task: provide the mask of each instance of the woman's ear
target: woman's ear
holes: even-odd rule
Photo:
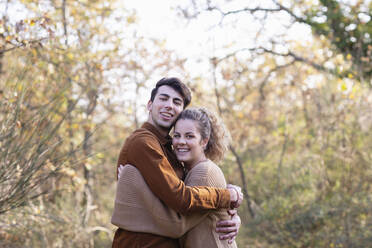
[[[203,148],[203,150],[206,150],[207,145],[209,141],[210,140],[206,138],[201,140],[201,145]]]

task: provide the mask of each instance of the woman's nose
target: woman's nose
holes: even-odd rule
[[[178,140],[178,143],[183,144],[185,144],[185,139],[182,137],[181,136]]]

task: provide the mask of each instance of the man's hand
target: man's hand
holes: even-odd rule
[[[241,188],[238,186],[230,184],[229,185],[228,183],[227,188],[230,192],[230,197],[231,209],[238,208],[241,204],[243,200],[243,195],[241,191]]]
[[[221,233],[219,237],[221,239],[219,240],[224,240],[228,239],[228,243],[231,244],[235,239],[238,233],[241,224],[241,220],[239,216],[238,215],[236,210],[229,210],[228,213],[232,216],[230,220],[222,220],[217,222],[216,227],[216,231],[217,233]]]
[[[118,168],[118,180],[120,178],[123,172],[124,165],[120,164]]]

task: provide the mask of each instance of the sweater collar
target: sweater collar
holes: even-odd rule
[[[154,134],[159,140],[162,145],[167,145],[171,144],[172,139],[170,135],[168,133],[168,135],[164,137],[155,126],[154,126],[148,122],[145,122],[142,126],[142,128],[146,129]]]

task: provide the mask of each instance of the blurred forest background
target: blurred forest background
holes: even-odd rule
[[[139,16],[122,1],[86,0],[73,1],[63,0],[2,0],[1,4],[0,43],[0,247],[110,247],[115,227],[110,222],[115,192],[115,169],[117,156],[126,137],[146,119],[144,108],[154,82],[165,76],[178,76],[193,89],[193,106],[203,105],[216,111],[223,119],[232,134],[231,148],[221,166],[228,181],[241,186],[245,196],[244,205],[238,210],[243,223],[237,239],[238,247],[372,247],[372,237],[372,2],[356,0],[282,0],[249,1],[227,0],[174,1],[172,8],[185,28],[191,25],[203,25],[203,20],[208,19],[211,25],[204,31],[212,35],[219,32],[226,36],[238,34],[242,37],[223,44],[216,39],[210,46],[212,51],[187,56],[187,46],[181,54],[167,47],[167,36],[160,39],[147,36],[138,29]],[[17,17],[10,13],[13,8],[21,8],[25,14]],[[298,34],[307,34],[300,40]]]

